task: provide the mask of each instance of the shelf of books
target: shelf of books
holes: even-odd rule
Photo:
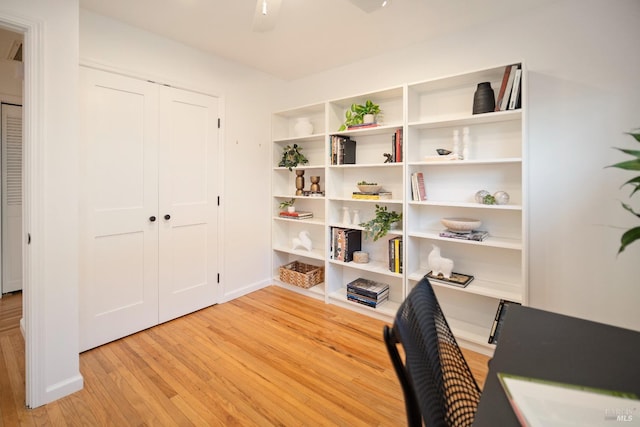
[[[490,354],[493,348],[488,339],[496,309],[502,299],[527,305],[528,291],[527,274],[526,137],[526,78],[524,64],[517,62],[332,100],[273,114],[272,229],[274,278],[280,265],[295,261],[319,263],[324,267],[324,281],[307,289],[294,289],[391,322],[404,298],[425,275],[431,274],[436,294],[457,338],[476,350]],[[363,224],[374,218],[377,206],[402,213],[403,219],[399,227],[376,239],[367,233]],[[353,104],[364,104],[369,100],[381,109],[374,123],[344,124]],[[480,83],[489,82],[495,93],[494,111],[472,113],[474,94]],[[447,279],[441,271],[436,276],[429,266],[432,253],[437,246],[440,257],[452,260],[453,270]],[[285,150],[295,146],[307,157],[308,162],[291,168],[280,164]],[[292,200],[297,214],[288,214],[280,207]],[[362,191],[363,182],[376,190]],[[312,177],[320,187],[310,188]]]
[[[329,293],[329,299],[332,303],[351,308],[384,320],[388,321],[394,317],[400,305],[402,298],[391,296],[391,286],[389,289],[389,295],[385,301],[374,306],[349,298],[349,292],[347,286],[351,281],[344,286],[337,289]],[[355,277],[352,281],[359,279],[359,277]]]

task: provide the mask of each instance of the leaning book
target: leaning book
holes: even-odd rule
[[[467,275],[460,273],[452,272],[449,278],[445,278],[444,276],[439,274],[437,275],[432,274],[432,270],[424,276],[429,279],[436,282],[450,285],[463,288],[473,281],[474,277],[475,276]]]

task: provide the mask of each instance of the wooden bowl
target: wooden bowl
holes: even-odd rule
[[[480,227],[482,223],[480,220],[469,218],[442,218],[441,222],[448,230],[459,233],[468,233]]]
[[[369,193],[376,193],[380,191],[382,187],[381,185],[357,185],[358,188],[360,192]]]

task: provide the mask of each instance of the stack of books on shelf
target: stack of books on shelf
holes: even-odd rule
[[[403,132],[402,128],[396,130],[392,136],[392,153],[391,162],[402,162],[403,160],[402,154],[403,150]]]
[[[422,172],[411,173],[411,182],[412,196],[412,200],[417,201],[423,201],[427,200],[424,177]]]
[[[359,278],[347,284],[347,298],[348,300],[374,308],[389,299],[389,285],[363,278]]]
[[[466,232],[464,233],[452,231],[447,229],[439,233],[439,237],[443,237],[463,240],[478,241],[484,241],[489,235],[488,231],[482,230],[473,230],[470,232]]]
[[[353,252],[361,250],[362,230],[350,229],[335,227],[331,227],[331,258],[336,261],[349,262],[353,260]]]
[[[495,111],[515,110],[521,107],[521,84],[522,70],[520,64],[506,66],[505,69],[501,85],[496,102]]]
[[[388,200],[392,199],[392,192],[382,191],[377,192],[352,192],[352,199],[369,200]]]
[[[396,273],[402,273],[403,262],[402,258],[403,248],[402,236],[398,236],[393,238],[388,241],[389,263],[389,271]]]
[[[463,288],[467,286],[474,278],[474,276],[453,272],[451,273],[449,278],[445,278],[442,274],[435,274],[431,271],[424,276],[431,281]]]
[[[344,136],[336,135],[331,135],[331,150],[330,157],[331,165],[354,164],[356,163],[356,141]]]
[[[313,213],[312,212],[304,211],[296,211],[292,212],[284,211],[279,212],[279,216],[283,218],[294,219],[308,219],[313,217]]]
[[[364,123],[362,124],[357,124],[351,125],[346,128],[349,130],[354,130],[370,128],[374,128],[379,126],[379,124],[377,123]]]

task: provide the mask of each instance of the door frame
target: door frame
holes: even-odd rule
[[[44,90],[44,23],[2,13],[0,19],[0,26],[24,35],[23,48],[24,84],[23,93],[23,211],[23,289],[23,314],[20,325],[25,341],[25,388],[26,406],[31,408],[39,406],[44,403],[44,360],[43,353],[45,337],[44,322],[45,304],[43,284],[44,247],[41,243],[44,229],[43,213],[44,201],[44,158],[43,108]],[[33,242],[28,242],[28,236],[36,236]]]

